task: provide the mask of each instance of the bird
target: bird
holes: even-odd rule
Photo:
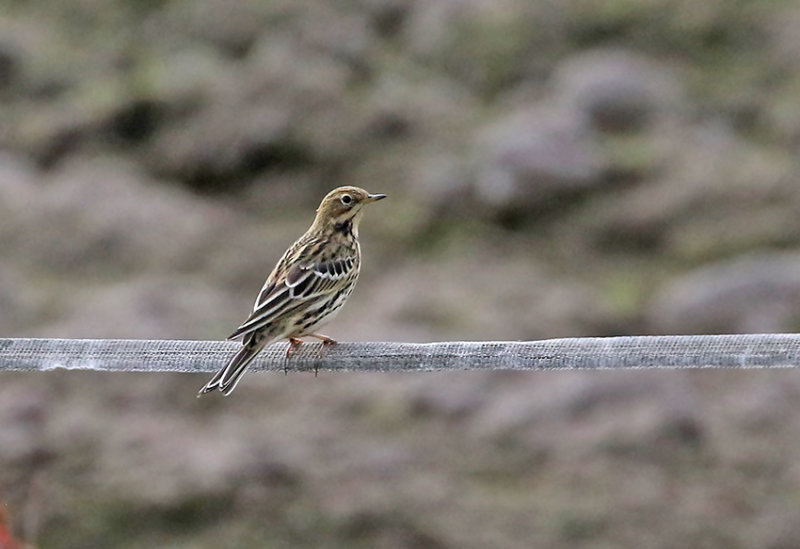
[[[270,274],[258,295],[251,315],[227,338],[231,340],[242,339],[242,347],[199,391],[198,396],[217,390],[228,396],[234,390],[251,362],[268,343],[287,337],[290,344],[286,352],[287,360],[295,348],[303,343],[301,337],[313,337],[321,340],[324,345],[337,344],[335,340],[316,331],[335,317],[351,294],[359,276],[361,261],[359,226],[365,205],[387,198],[385,194],[372,194],[357,186],[343,186],[333,190],[324,197],[316,211],[315,219],[307,231],[287,249]]]

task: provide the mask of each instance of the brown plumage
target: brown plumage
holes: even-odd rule
[[[348,186],[334,189],[322,200],[312,225],[284,254],[267,279],[255,303],[253,313],[228,339],[242,338],[243,346],[232,358],[200,391],[200,395],[219,389],[226,396],[233,391],[248,366],[265,345],[278,339],[288,338],[291,343],[286,357],[304,335],[321,339],[326,344],[336,343],[333,339],[315,332],[332,319],[346,301],[355,286],[360,270],[360,248],[358,230],[364,205],[386,197],[381,194],[371,194],[361,188]]]

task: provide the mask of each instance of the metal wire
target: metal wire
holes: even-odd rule
[[[251,370],[328,371],[428,371],[494,369],[516,370],[662,368],[787,368],[800,366],[800,334],[743,334],[731,335],[656,336],[558,339],[522,342],[355,343],[342,343],[324,348],[318,343],[305,343],[286,360],[287,343],[276,343],[267,347],[251,365]],[[21,339],[0,339],[0,370],[43,371],[59,369],[141,372],[211,372],[219,369],[239,347],[239,343],[223,341],[45,339]]]

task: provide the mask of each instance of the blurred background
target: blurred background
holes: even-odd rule
[[[284,249],[308,227],[321,196],[346,183],[390,195],[367,211],[360,231],[364,260],[359,288],[327,333],[340,340],[495,340],[664,333],[780,332],[800,330],[800,7],[789,1],[581,0],[533,3],[525,0],[189,1],[5,0],[0,7],[0,332],[3,336],[224,339],[247,315],[264,279]],[[308,547],[792,548],[800,538],[800,377],[796,371],[625,372],[378,374],[250,374],[231,398],[194,398],[207,376],[52,372],[44,374],[0,373],[0,498],[15,534],[33,547]]]

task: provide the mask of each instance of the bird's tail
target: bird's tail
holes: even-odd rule
[[[213,377],[198,393],[198,397],[206,393],[219,389],[226,397],[233,391],[245,372],[247,368],[252,361],[263,348],[269,340],[268,338],[258,338],[256,337],[244,342],[242,347],[231,359],[227,364],[216,373]]]

